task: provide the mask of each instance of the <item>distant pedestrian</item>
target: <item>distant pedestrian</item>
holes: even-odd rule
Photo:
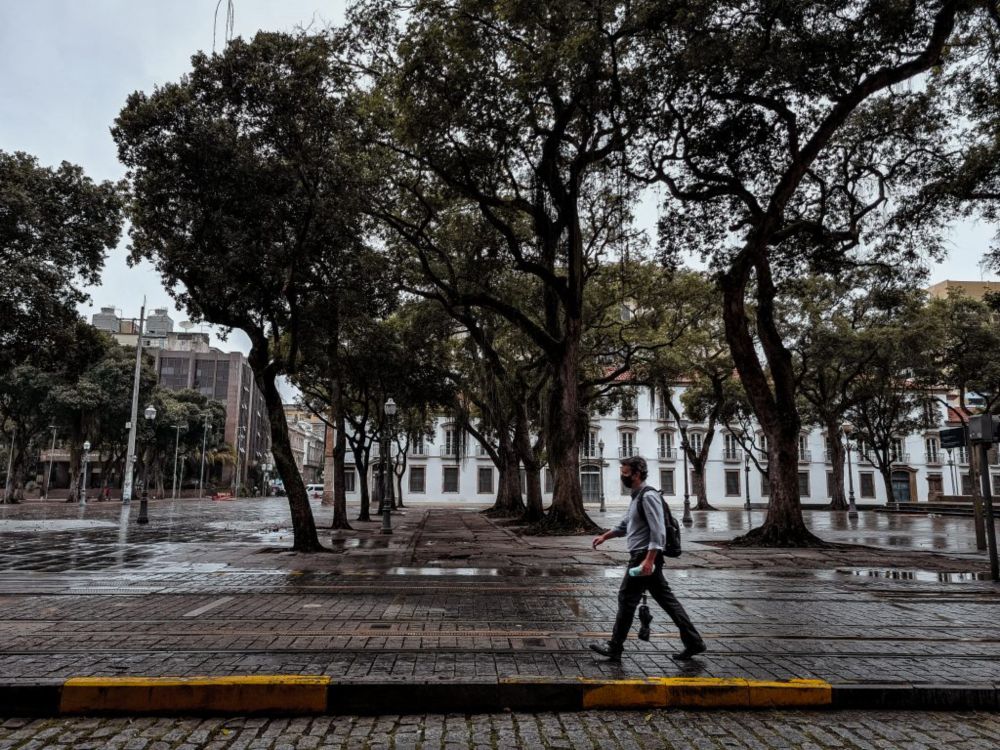
[[[626,570],[618,595],[618,610],[611,638],[606,644],[591,644],[591,650],[619,662],[638,605],[646,591],[665,610],[679,630],[684,649],[672,657],[678,660],[686,660],[707,650],[704,641],[662,575],[663,552],[666,541],[666,526],[662,499],[659,492],[645,483],[648,472],[646,461],[638,456],[621,460],[621,481],[631,492],[631,502],[625,515],[616,527],[594,538],[592,544],[594,549],[610,538],[625,537],[629,556],[628,569],[640,567],[640,575],[634,576]]]
[[[103,494],[103,498],[106,502],[111,500],[111,490],[110,486],[105,486]]]

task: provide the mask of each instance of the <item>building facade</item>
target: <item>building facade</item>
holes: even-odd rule
[[[683,503],[685,463],[677,424],[663,405],[652,406],[648,394],[640,391],[630,412],[615,411],[606,416],[595,415],[581,450],[580,475],[585,504],[599,504],[602,490],[607,502],[628,500],[626,492],[618,478],[618,458],[638,455],[648,460],[649,483],[660,488],[670,503]],[[922,502],[944,495],[972,494],[967,451],[942,451],[937,431],[960,424],[953,410],[941,410],[941,424],[920,434],[900,435],[892,448],[891,496],[877,467],[851,445],[851,477],[857,502],[864,505],[885,505],[888,501]],[[461,502],[488,502],[495,496],[499,472],[484,449],[455,425],[441,418],[434,426],[435,441],[420,441],[411,447],[403,483],[404,496]],[[717,507],[767,503],[768,481],[755,463],[748,459],[735,436],[723,427],[716,427],[705,469],[707,500]],[[834,468],[830,459],[824,430],[813,427],[801,432],[799,475],[801,498],[804,505],[824,505],[830,502]],[[360,479],[349,452],[345,480],[349,499],[358,500]],[[689,441],[699,447],[707,434],[706,426],[693,423],[687,427]],[[994,492],[1000,496],[1000,465],[995,450],[991,455],[990,471]],[[552,500],[553,480],[547,468],[543,474],[544,500]],[[688,463],[688,492],[694,496],[694,478]],[[374,469],[366,479],[374,487]],[[761,465],[766,465],[766,455],[757,456]],[[758,434],[754,443],[762,444]]]
[[[306,484],[321,483],[324,455],[324,438],[326,433],[325,424],[314,415],[305,410],[286,404],[285,411],[291,448],[301,477]]]

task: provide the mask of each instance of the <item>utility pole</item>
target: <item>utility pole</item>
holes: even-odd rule
[[[44,498],[47,500],[50,489],[52,474],[54,454],[56,439],[57,429],[56,425],[50,425],[50,429],[52,430],[52,441],[50,451],[50,457],[48,463],[48,469],[46,478]]]
[[[2,502],[6,502],[12,493],[12,463],[17,427],[15,423],[12,429],[12,433],[6,476],[4,497]]]
[[[175,452],[173,472],[173,482],[172,486],[173,492],[173,499],[177,500],[178,468],[179,436],[182,426],[180,425],[175,425],[176,434],[175,437]]]
[[[144,312],[146,301],[145,296],[141,307],[136,346],[136,359],[135,363],[129,432],[122,495],[122,504],[129,504],[132,498],[134,477],[134,470],[136,459],[136,444],[138,409],[141,369],[142,341],[144,325]]]
[[[203,489],[205,466],[207,438],[208,431],[210,424],[207,413],[204,418],[203,429],[203,440],[201,456],[201,465],[199,481],[199,498],[203,497]]]

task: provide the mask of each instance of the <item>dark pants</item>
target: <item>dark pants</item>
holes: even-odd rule
[[[679,630],[681,639],[685,647],[702,643],[702,638],[680,603],[672,592],[662,573],[663,556],[660,552],[656,557],[653,574],[646,576],[629,576],[627,569],[619,591],[618,600],[619,606],[611,641],[617,646],[621,646],[626,639],[632,624],[636,610],[644,592],[648,591],[650,595],[670,617]],[[647,553],[643,551],[630,556],[628,567],[631,568],[641,564]]]

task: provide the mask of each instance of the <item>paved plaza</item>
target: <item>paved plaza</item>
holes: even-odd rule
[[[0,505],[0,671],[8,680],[28,682],[84,675],[192,676],[197,675],[323,674],[342,682],[494,681],[506,677],[610,678],[692,676],[770,679],[817,678],[836,683],[984,684],[1000,682],[1000,596],[985,576],[986,556],[973,550],[971,520],[864,513],[855,521],[824,511],[806,513],[813,530],[843,546],[821,550],[730,549],[718,544],[747,528],[747,513],[739,510],[697,513],[682,557],[667,563],[666,575],[709,643],[709,652],[683,666],[668,658],[679,646],[674,629],[655,604],[652,641],[629,640],[621,665],[605,662],[587,650],[588,643],[609,637],[624,558],[621,539],[592,551],[589,537],[529,537],[483,516],[477,509],[418,503],[393,516],[395,534],[379,536],[377,522],[358,524],[354,532],[329,532],[331,509],[314,504],[321,535],[333,552],[313,555],[291,554],[286,502],[279,498],[220,502],[185,500],[152,502],[148,527],[135,524],[137,510],[114,503]],[[598,523],[610,527],[619,511],[613,507]]]
[[[1000,745],[1000,717],[983,713],[783,712],[773,711],[753,713],[664,711],[642,712],[594,712],[580,713],[498,714],[469,717],[458,715],[300,718],[296,719],[86,719],[12,720],[0,725],[0,750],[47,747],[80,750],[194,750],[201,747],[216,750],[321,750],[325,748],[367,748],[371,750],[416,748],[451,749],[578,748],[590,750],[631,750],[639,748],[698,748],[702,750],[746,750],[837,748],[841,750],[924,749],[947,747],[951,750],[993,750]]]

